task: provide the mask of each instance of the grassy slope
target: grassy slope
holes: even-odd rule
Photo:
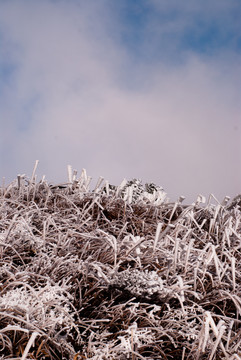
[[[84,172],[80,178],[64,186],[51,186],[44,181],[37,183],[21,178],[0,191],[0,359],[7,359],[133,359],[241,359],[241,311],[240,284],[241,274],[240,243],[241,237],[240,212],[237,201],[229,205],[212,204],[184,206],[167,202],[162,191],[132,200],[130,194],[122,194],[119,187],[109,192],[108,184],[105,192],[98,187],[93,192],[88,189],[89,181]]]

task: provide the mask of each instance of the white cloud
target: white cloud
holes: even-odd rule
[[[2,91],[0,117],[3,137],[1,141],[2,174],[12,179],[17,173],[30,172],[36,159],[40,160],[38,175],[45,173],[49,181],[65,181],[66,164],[71,164],[80,171],[84,166],[93,178],[102,175],[111,182],[118,183],[124,178],[141,177],[145,181],[153,181],[163,186],[173,199],[183,193],[191,201],[200,192],[206,195],[212,192],[221,197],[228,194],[232,196],[240,190],[241,173],[240,166],[240,107],[237,97],[240,78],[237,74],[237,65],[234,57],[210,60],[190,53],[184,64],[175,67],[160,63],[131,65],[127,51],[116,42],[116,36],[112,37],[110,31],[116,18],[111,19],[111,9],[103,1],[97,8],[91,1],[89,7],[86,2],[31,2],[18,0],[0,6],[0,30],[7,41],[7,56],[2,49],[0,56],[9,58],[16,67],[15,73],[8,79]]]

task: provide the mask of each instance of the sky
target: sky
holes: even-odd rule
[[[14,180],[18,174],[25,174],[30,177],[36,160],[40,160],[36,174],[39,182],[44,174],[49,183],[67,182],[67,165],[71,165],[80,174],[83,167],[92,178],[93,185],[101,175],[112,184],[119,185],[123,179],[139,178],[143,183],[152,182],[163,187],[172,201],[183,195],[188,202],[195,201],[199,193],[207,197],[212,192],[220,202],[228,194],[231,198],[241,192],[241,6],[240,0],[120,0],[0,0],[0,180],[8,183]]]

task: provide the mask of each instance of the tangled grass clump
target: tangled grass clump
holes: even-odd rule
[[[185,359],[234,360],[241,359],[241,228],[240,195],[231,201],[227,198],[220,204],[212,195],[207,203],[200,197],[191,205],[182,205],[182,197],[175,203],[169,202],[163,189],[152,184],[141,185],[140,180],[125,181],[119,186],[112,186],[100,179],[93,191],[89,187],[90,180],[84,170],[78,180],[75,172],[66,184],[49,185],[44,179],[37,183],[34,176],[30,180],[24,176],[20,176],[9,185],[0,187],[0,359],[91,360]]]

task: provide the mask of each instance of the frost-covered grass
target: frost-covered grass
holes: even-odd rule
[[[37,183],[33,174],[31,180],[21,175],[9,185],[0,187],[0,359],[71,359],[75,360],[160,359],[241,359],[241,196],[231,201],[227,198],[220,204],[212,195],[206,203],[201,196],[190,206],[182,204],[182,197],[175,203],[169,202],[163,189],[153,184],[142,185],[139,180],[124,182],[119,186],[111,186],[101,178],[93,191],[89,190],[90,180],[84,170],[79,178],[69,170],[69,180],[66,184],[50,185],[43,179]]]

